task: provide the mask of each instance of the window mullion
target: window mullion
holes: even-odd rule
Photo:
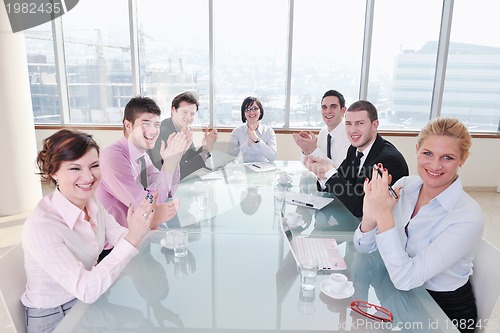
[[[437,117],[441,114],[441,110],[446,73],[446,69],[448,56],[452,19],[454,0],[443,0],[443,7],[439,40],[437,54],[436,70],[432,95],[431,106],[430,119]]]
[[[64,40],[62,22],[62,18],[59,17],[53,20],[52,19],[53,42],[55,61],[56,77],[59,96],[60,96],[59,101],[61,113],[61,124],[70,124],[69,100],[68,85],[67,79],[66,64],[64,46]]]

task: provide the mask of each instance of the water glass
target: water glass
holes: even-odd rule
[[[314,303],[315,299],[315,289],[307,290],[301,288],[299,296],[298,309],[299,312],[306,315],[310,315],[314,313],[315,311]]]
[[[198,201],[198,205],[201,210],[204,210],[208,208],[208,192],[202,192],[197,195]]]
[[[307,290],[311,290],[315,288],[316,279],[318,270],[318,265],[316,261],[312,259],[306,259],[302,260],[299,266],[300,272],[301,281],[301,285],[302,289]]]
[[[173,234],[173,239],[174,255],[179,258],[187,255],[188,240],[188,236],[187,232],[179,231]]]
[[[275,214],[280,214],[283,208],[283,206],[285,198],[285,193],[282,191],[277,190],[277,191],[274,192],[274,198]]]

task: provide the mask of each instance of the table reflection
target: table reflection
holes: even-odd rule
[[[200,209],[193,183],[202,179],[203,174],[189,176],[181,183],[175,196],[181,199],[179,214],[162,230],[151,232],[137,257],[132,260],[122,275],[96,303],[89,305],[78,302],[63,320],[55,332],[161,332],[165,331],[228,332],[244,330],[248,332],[303,331],[338,331],[361,332],[384,331],[368,327],[369,320],[350,310],[349,303],[356,298],[389,308],[394,314],[394,326],[415,322],[422,325],[420,332],[428,332],[429,318],[440,323],[433,332],[447,331],[443,327],[446,316],[423,288],[402,293],[394,288],[378,255],[357,253],[352,243],[353,232],[360,222],[332,194],[316,192],[316,180],[300,163],[276,162],[277,169],[269,172],[254,172],[239,163],[228,165],[209,180],[203,180],[208,194],[207,208]],[[342,272],[354,283],[355,294],[345,299],[334,299],[322,294],[320,284],[329,275],[318,275],[315,290],[302,291],[296,264],[282,235],[276,216],[294,211],[301,215],[304,222],[300,227],[292,229],[293,234],[335,237],[348,269]],[[334,198],[332,202],[320,210],[290,204],[277,200],[277,194],[294,191]],[[177,259],[172,250],[159,244],[169,228],[181,228],[189,233],[188,255]],[[283,187],[277,184],[276,173],[286,170],[291,176],[292,182]],[[414,331],[406,326],[403,331]]]

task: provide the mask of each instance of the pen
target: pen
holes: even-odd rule
[[[291,199],[292,203],[294,203],[302,205],[309,207],[313,207],[313,204],[309,203],[307,203],[300,201],[292,199],[292,201]]]
[[[398,195],[397,194],[391,186],[390,184],[388,187],[389,191],[394,198],[397,199],[398,199]],[[377,167],[379,166],[375,164],[375,165],[372,166],[377,170],[378,174],[382,177],[382,171]]]
[[[253,166],[260,169],[261,167],[255,164],[252,164],[252,166]]]

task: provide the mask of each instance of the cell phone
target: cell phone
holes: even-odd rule
[[[394,190],[391,185],[388,185],[389,192],[390,192],[392,196],[396,199],[398,199],[398,195],[397,194]],[[378,174],[382,177],[383,173],[382,172],[376,163],[374,166],[373,164],[373,168],[377,170]]]

